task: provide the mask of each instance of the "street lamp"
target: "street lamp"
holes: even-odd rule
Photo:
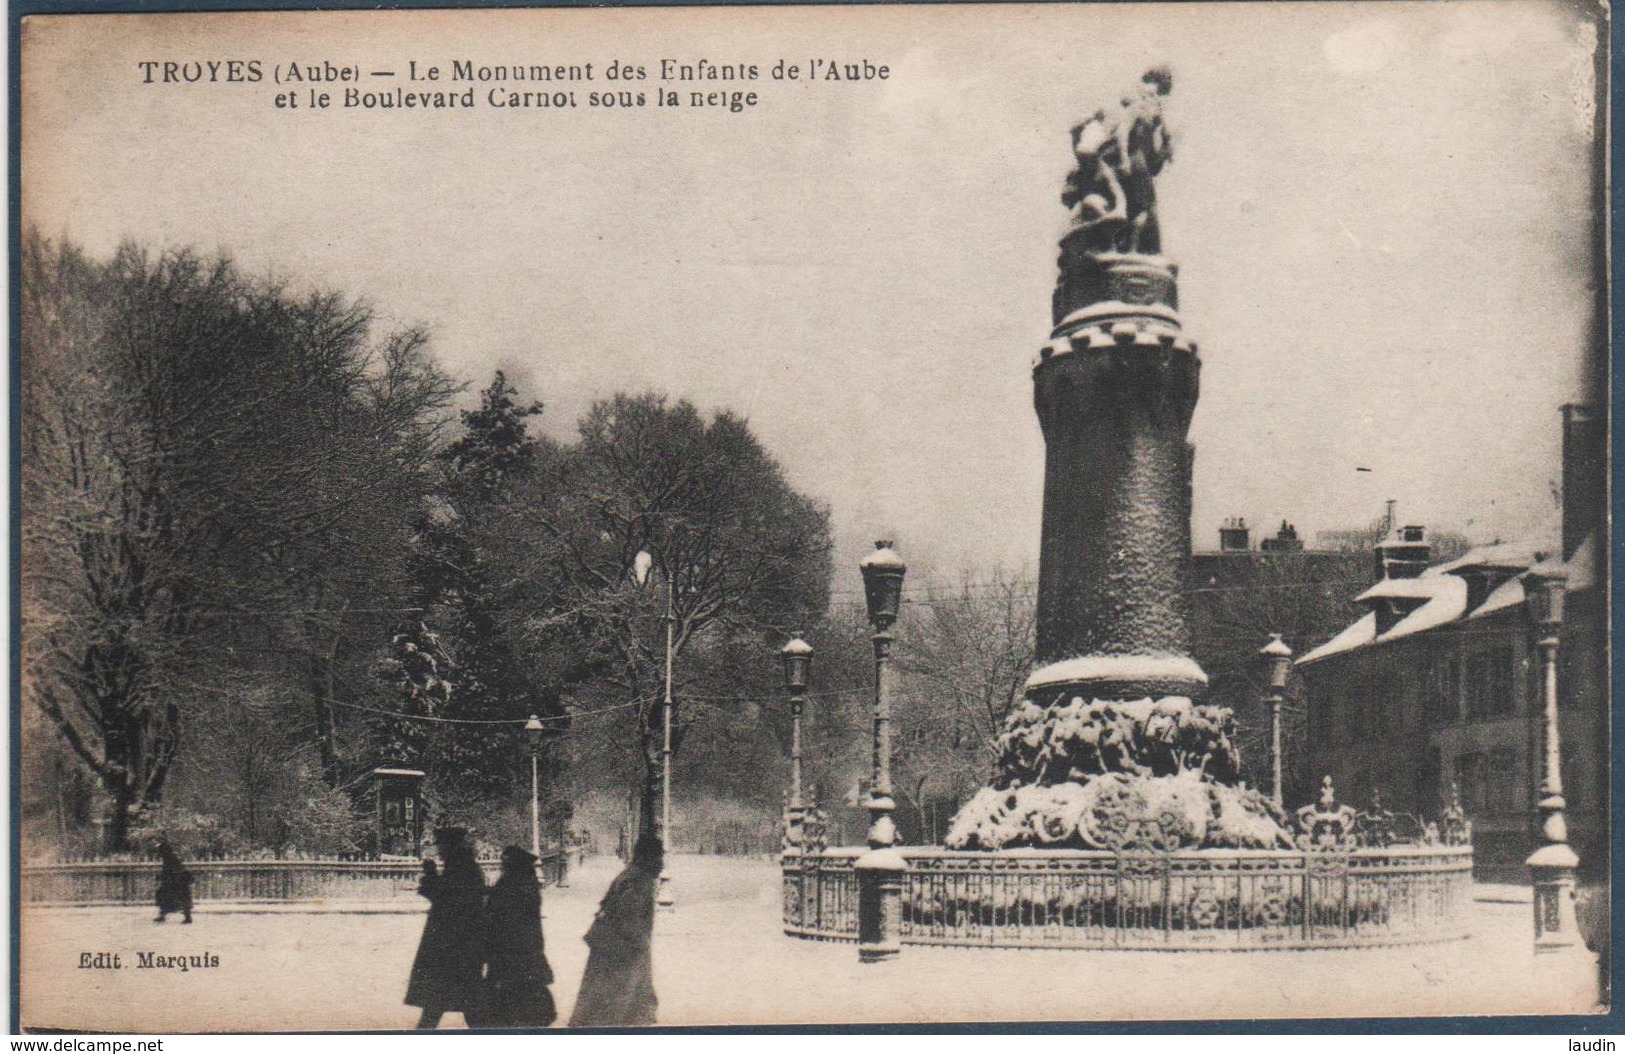
[[[1281,711],[1293,653],[1283,640],[1281,634],[1275,633],[1259,653],[1265,662],[1269,678],[1266,699],[1270,714],[1271,730],[1271,800],[1278,809],[1283,806],[1282,788],[1283,778]]]
[[[871,788],[867,806],[872,819],[867,838],[871,848],[885,848],[896,844],[896,830],[890,816],[895,807],[891,794],[890,735],[890,697],[892,693],[890,651],[894,638],[890,631],[897,618],[906,566],[893,548],[890,539],[875,542],[876,549],[860,562],[860,571],[863,577],[868,618],[874,629],[872,637],[875,668],[875,687]]]
[[[1575,947],[1579,941],[1575,901],[1576,871],[1580,859],[1568,844],[1561,771],[1561,744],[1558,720],[1558,666],[1559,634],[1564,615],[1567,570],[1555,565],[1539,564],[1523,576],[1527,613],[1536,632],[1543,673],[1545,768],[1539,794],[1544,844],[1527,858],[1534,891],[1535,951],[1539,952],[1562,951]]]
[[[802,756],[801,723],[805,691],[808,685],[814,649],[797,635],[780,652],[791,709],[791,783],[788,807],[788,820],[787,843],[798,850],[803,847],[803,824],[805,811],[802,790]]]
[[[675,582],[668,571],[665,619],[666,626],[661,762],[662,800],[659,827],[659,835],[662,848],[662,868],[658,884],[657,906],[667,909],[675,907],[666,862],[670,856],[672,745],[672,722],[673,700],[672,694],[675,616]],[[635,557],[633,572],[638,585],[645,585],[654,562],[651,554],[644,550]]]
[[[539,717],[533,713],[524,725],[526,735],[531,771],[531,852],[540,861],[541,851],[539,807],[539,761],[545,729]]]
[[[900,952],[901,892],[906,861],[895,847],[897,832],[890,815],[896,806],[891,794],[890,751],[890,698],[893,690],[890,651],[894,639],[890,631],[898,616],[906,566],[887,539],[875,542],[876,548],[860,562],[869,621],[873,627],[875,686],[871,787],[867,805],[871,820],[866,839],[871,850],[854,863],[859,882],[859,961],[869,963],[894,960]]]

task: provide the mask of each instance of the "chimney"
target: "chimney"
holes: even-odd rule
[[[1408,525],[1398,529],[1375,546],[1377,572],[1379,579],[1417,578],[1428,565],[1430,557],[1430,547],[1426,539],[1424,526]]]
[[[1261,550],[1268,552],[1299,552],[1303,550],[1304,546],[1296,530],[1295,526],[1283,520],[1275,537],[1261,539],[1260,546]]]
[[[1572,403],[1562,406],[1562,555],[1564,560],[1569,559],[1588,534],[1600,527],[1606,492],[1604,430],[1603,418],[1592,405]]]
[[[1249,536],[1249,531],[1244,518],[1231,518],[1226,520],[1220,529],[1220,552],[1249,552],[1251,548]]]

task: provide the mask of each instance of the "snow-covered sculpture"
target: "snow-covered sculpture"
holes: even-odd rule
[[[1232,716],[1227,708],[1196,704],[1183,696],[1131,701],[1086,700],[1074,696],[1045,708],[1027,698],[1011,712],[997,741],[998,773],[991,785],[974,796],[958,814],[945,841],[953,849],[994,849],[1027,847],[1118,849],[1169,849],[1203,847],[1290,848],[1292,840],[1268,797],[1237,783],[1239,757],[1231,740]]]
[[[1140,85],[1113,110],[1100,110],[1072,130],[1073,150],[1078,165],[1068,177],[1061,201],[1073,212],[1073,224],[1088,230],[1087,247],[1096,251],[1159,253],[1160,237],[1155,211],[1154,178],[1171,157],[1171,139],[1162,119],[1162,97],[1170,92],[1173,78],[1167,69],[1159,67],[1146,72]]]

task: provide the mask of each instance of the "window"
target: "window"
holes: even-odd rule
[[[1423,764],[1417,774],[1414,800],[1423,816],[1430,818],[1438,816],[1442,807],[1439,784],[1442,771],[1441,752],[1436,746],[1427,750]]]
[[[1434,725],[1455,723],[1460,719],[1459,700],[1462,668],[1460,659],[1453,658],[1435,658],[1423,671],[1423,693],[1424,705],[1429,722]]]
[[[1375,735],[1385,738],[1401,732],[1409,723],[1410,713],[1414,708],[1414,704],[1408,705],[1407,693],[1402,690],[1402,682],[1397,676],[1389,675],[1374,680],[1372,688],[1380,724],[1374,730]]]
[[[1473,753],[1456,756],[1452,771],[1462,808],[1469,818],[1483,815],[1486,811],[1486,790],[1484,778],[1484,758],[1482,754]]]
[[[1513,649],[1508,645],[1502,645],[1469,655],[1466,666],[1467,716],[1469,720],[1484,720],[1510,716],[1515,712]]]
[[[1405,722],[1404,701],[1395,678],[1389,675],[1361,676],[1353,681],[1343,701],[1342,711],[1346,716],[1346,742],[1354,743],[1366,740],[1387,738],[1402,729]]]
[[[1333,682],[1326,687],[1324,698],[1324,711],[1329,741],[1340,745],[1350,743],[1358,739],[1357,717],[1352,708],[1356,698],[1343,683]]]
[[[1493,813],[1517,813],[1525,811],[1531,803],[1518,752],[1511,749],[1501,748],[1489,752],[1485,777],[1486,788],[1485,793],[1487,811]]]

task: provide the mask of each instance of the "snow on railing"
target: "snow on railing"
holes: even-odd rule
[[[422,865],[417,857],[289,856],[189,857],[185,862],[194,877],[193,898],[200,901],[275,902],[334,900],[387,900],[415,895]],[[26,863],[21,869],[24,903],[90,905],[148,903],[154,898],[160,864],[156,860],[131,857],[102,858],[71,861]],[[538,863],[538,877],[544,886],[563,884],[567,879],[570,857],[579,851],[573,846],[544,851]],[[499,857],[480,858],[488,882],[494,881],[500,869]]]
[[[1464,915],[1472,894],[1472,848],[1463,844],[1346,849],[1124,851],[1019,849],[993,852],[903,848],[908,863],[902,895],[902,939],[904,943],[1033,948],[1201,949],[1230,950],[1407,944],[1455,939],[1465,935]],[[832,849],[824,852],[788,853],[783,858],[785,932],[797,937],[856,940],[858,906],[854,864],[862,849]]]

